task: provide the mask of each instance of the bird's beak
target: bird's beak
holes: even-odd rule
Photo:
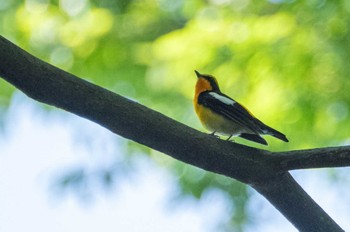
[[[196,69],[195,72],[197,76],[197,78],[201,77],[202,76]]]

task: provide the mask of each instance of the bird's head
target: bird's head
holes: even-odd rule
[[[216,78],[211,75],[203,74],[202,74],[195,70],[195,72],[197,76],[197,81],[196,88],[198,92],[209,91],[216,91],[220,92],[219,86],[217,81]]]

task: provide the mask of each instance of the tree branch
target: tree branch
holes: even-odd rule
[[[262,179],[268,179],[275,174],[273,170],[267,171],[270,167],[257,160],[263,156],[267,156],[268,152],[234,143],[216,139],[215,137],[204,134],[135,102],[88,82],[38,59],[4,39],[0,37],[0,76],[32,98],[39,101],[65,110],[95,122],[115,133],[149,147],[162,152],[182,161],[213,172],[230,176],[245,182],[255,181],[258,172],[265,173],[258,177]],[[209,143],[210,146],[202,146]]]
[[[298,184],[289,173],[284,173],[280,175],[277,175],[275,179],[261,185],[252,185],[256,190],[266,198],[290,221],[292,222],[299,231],[311,232],[328,231],[326,232],[339,231],[343,231],[340,227],[329,220],[328,215],[325,215],[323,211],[303,189]]]
[[[277,152],[273,154],[273,161],[280,171],[285,171],[299,169],[317,168],[342,167],[350,166],[350,146],[346,146],[342,147],[336,147],[320,148],[304,150],[299,150],[284,152]]]
[[[301,231],[315,232],[330,231],[343,231],[305,192],[282,167],[292,167],[294,162],[290,161],[284,164],[282,159],[270,152],[221,140],[197,131],[148,108],[120,96],[59,69],[36,58],[0,36],[0,76],[32,98],[41,102],[55,106],[95,122],[115,133],[139,143],[164,153],[183,162],[199,167],[206,170],[231,177],[251,185],[264,196]],[[293,152],[298,155],[298,150]]]

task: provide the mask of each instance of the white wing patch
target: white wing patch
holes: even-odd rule
[[[228,105],[234,105],[236,102],[233,100],[224,96],[218,94],[214,92],[209,92],[210,95],[220,101]]]

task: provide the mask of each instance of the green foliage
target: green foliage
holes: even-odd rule
[[[271,150],[306,148],[321,146],[338,145],[346,143],[349,137],[349,126],[350,83],[349,79],[350,67],[347,62],[350,58],[350,5],[349,1],[297,1],[281,0],[261,1],[227,0],[193,1],[149,0],[145,1],[129,0],[120,1],[108,0],[55,0],[35,0],[19,1],[13,0],[0,3],[0,33],[25,49],[48,62],[104,87],[135,100],[182,122],[203,131],[192,109],[193,88],[196,80],[194,69],[217,76],[222,90],[249,108],[256,116],[269,125],[285,133],[290,140],[288,144],[268,138]],[[167,159],[159,164],[167,166],[177,174],[183,193],[199,198],[208,189],[215,188],[225,192],[231,197],[234,208],[232,220],[239,227],[246,222],[244,206],[249,196],[245,185],[208,173]],[[14,89],[0,80],[0,104],[7,106]],[[153,153],[146,149],[142,149],[144,153]]]

